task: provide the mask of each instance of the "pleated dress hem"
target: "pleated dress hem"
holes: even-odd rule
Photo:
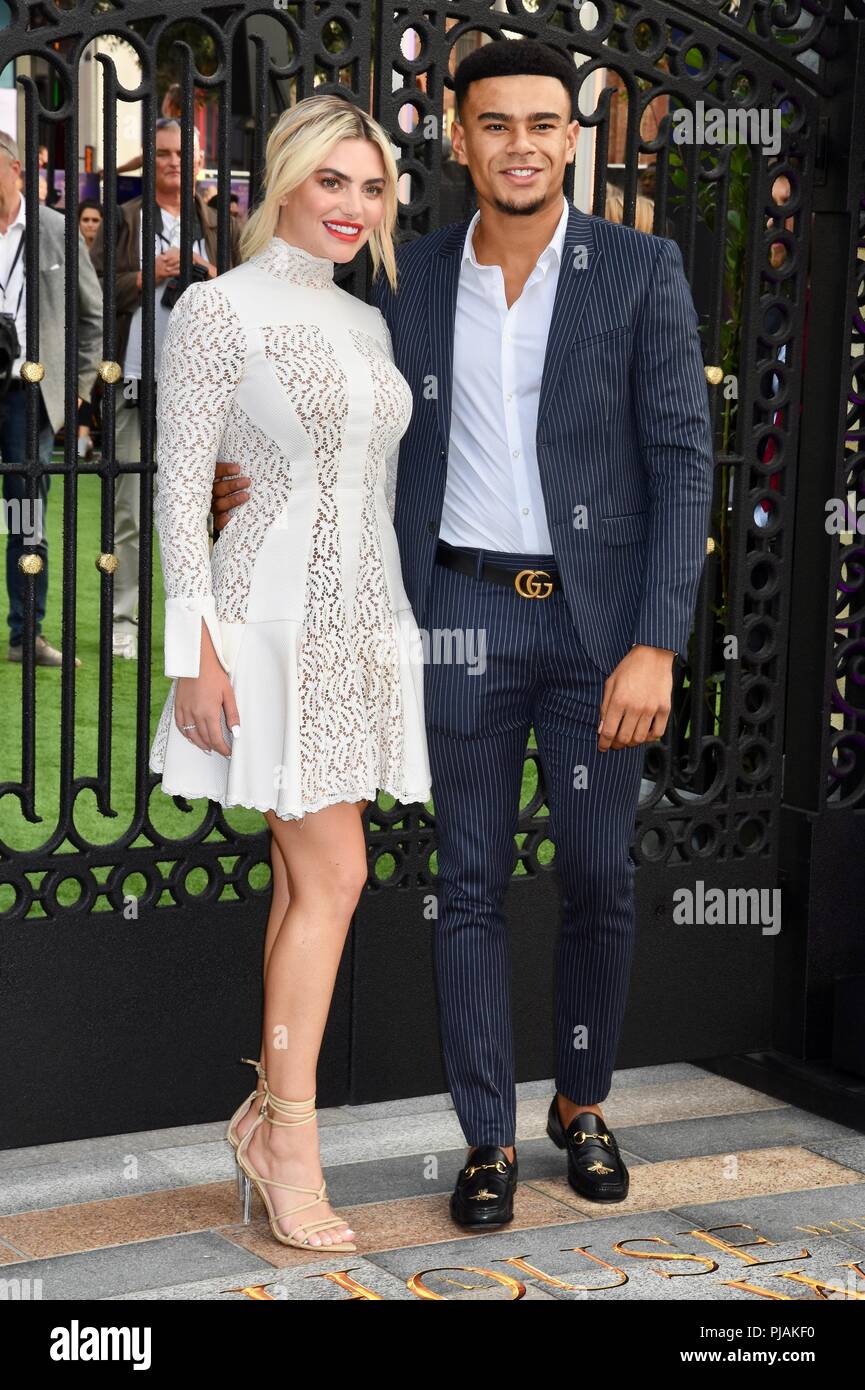
[[[206,789],[191,790],[167,785],[163,777],[160,788],[169,796],[179,796],[191,800],[200,799],[217,800],[219,805],[226,809],[242,808],[261,812],[272,811],[282,821],[302,820],[304,816],[342,802],[356,802],[362,799],[372,803],[376,801],[379,791],[391,796],[400,804],[409,805],[427,802],[431,796],[431,786],[416,794],[389,786],[374,789],[368,788],[361,790],[349,789],[340,793],[329,794],[312,803],[304,803],[298,812],[281,813],[275,806],[239,800],[230,801],[213,798]],[[151,771],[160,772],[159,768],[150,764]]]

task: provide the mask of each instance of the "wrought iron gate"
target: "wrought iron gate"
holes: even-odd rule
[[[232,168],[249,169],[251,193],[259,187],[266,137],[275,112],[317,90],[341,93],[370,108],[398,144],[404,176],[401,235],[412,238],[438,226],[444,197],[440,119],[455,57],[483,35],[542,38],[581,58],[583,141],[594,142],[590,211],[604,216],[611,162],[621,163],[623,218],[633,223],[653,163],[653,230],[679,241],[701,318],[716,450],[715,515],[689,656],[666,737],[648,750],[637,830],[638,946],[620,1065],[711,1056],[768,1045],[772,1036],[773,940],[751,926],[675,926],[670,914],[676,888],[772,888],[778,883],[783,769],[798,805],[809,806],[828,759],[829,713],[821,746],[809,720],[822,699],[824,667],[801,683],[802,645],[824,640],[819,619],[839,565],[822,524],[827,468],[815,465],[816,432],[851,405],[832,458],[834,486],[862,485],[862,263],[851,225],[863,198],[862,8],[826,0],[681,0],[677,3],[539,0],[191,4],[145,0],[18,6],[0,37],[0,65],[20,63],[27,207],[39,201],[38,145],[46,144],[48,201],[59,169],[66,171],[66,433],[49,505],[63,513],[58,555],[63,650],[73,652],[84,614],[98,614],[91,704],[82,706],[80,676],[67,660],[54,693],[26,657],[5,722],[16,730],[0,760],[0,909],[6,1113],[15,1117],[0,1146],[213,1118],[227,1113],[239,1084],[234,1059],[257,1045],[261,933],[267,909],[267,839],[258,817],[166,801],[146,760],[165,686],[153,625],[153,381],[142,379],[142,464],[116,457],[116,300],[113,259],[118,123],[140,101],[143,151],[152,149],[158,104],[169,79],[182,84],[184,274],[190,273],[194,98],[214,110],[219,188],[227,189]],[[388,807],[382,799],[367,812],[370,876],[342,965],[319,1073],[322,1104],[442,1089],[430,944],[435,888],[435,806]],[[509,904],[514,955],[514,1006],[521,1077],[550,1075],[549,995],[558,892],[551,864],[542,770],[531,747]],[[106,226],[102,456],[91,465],[77,458],[75,378],[78,181],[84,83],[100,69]],[[115,489],[122,472],[140,476],[139,660],[133,673],[111,658]],[[780,112],[780,146],[678,144],[670,137],[675,114],[701,108]],[[861,654],[844,646],[844,764],[833,772],[862,834]],[[38,221],[27,217],[27,358],[39,362]],[[858,333],[840,391],[821,358],[840,330],[837,314]],[[4,460],[0,472],[24,472],[37,497],[36,380],[31,383],[26,460]],[[77,521],[83,490],[91,489],[99,519],[88,553]],[[143,159],[143,244],[153,237],[154,171]],[[56,795],[48,816],[40,810],[40,779],[56,755]],[[364,295],[369,271],[364,258],[339,282]],[[846,585],[845,632],[859,643],[858,611]],[[220,217],[219,269],[229,266],[229,219]],[[810,265],[813,235],[821,256],[844,255],[846,282],[831,259]],[[144,360],[153,352],[153,317],[144,312]],[[791,601],[812,620],[791,633]],[[144,303],[152,302],[152,267],[144,269]],[[837,220],[827,242],[820,217]],[[621,130],[625,157],[611,160]],[[20,1101],[45,1096],[44,1111]]]

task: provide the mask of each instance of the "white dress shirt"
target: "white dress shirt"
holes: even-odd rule
[[[568,200],[563,196],[561,217],[550,242],[542,252],[519,297],[508,309],[501,266],[480,264],[474,255],[473,234],[481,213],[477,212],[468,228],[462,256],[455,320],[452,409],[445,496],[439,537],[453,545],[522,553],[553,554],[537,462],[536,431],[540,385],[569,212]]]
[[[24,197],[19,192],[19,210],[5,232],[0,231],[0,286],[5,287],[5,292],[0,288],[0,311],[14,314],[16,329],[21,350],[13,365],[12,378],[18,378],[25,359],[26,324],[26,279],[24,269],[24,248],[23,243],[10,278],[10,268],[25,234],[26,210]]]
[[[140,380],[142,376],[142,338],[143,306],[139,303],[131,319],[124,359],[123,376]],[[163,342],[171,311],[160,302],[168,282],[164,280],[156,284],[154,295],[154,379],[158,378]],[[162,235],[156,230],[154,237],[154,257],[173,247],[180,247],[181,220],[179,214],[175,216],[161,207]],[[193,242],[193,251],[207,260],[208,254],[205,240],[203,236]],[[139,229],[140,266],[145,265],[141,250],[143,235],[143,217]]]

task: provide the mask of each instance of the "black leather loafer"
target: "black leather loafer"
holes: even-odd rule
[[[547,1133],[557,1147],[566,1149],[568,1162],[568,1181],[573,1190],[586,1199],[601,1202],[620,1202],[627,1197],[629,1186],[629,1173],[619,1153],[617,1142],[611,1131],[594,1112],[579,1112],[565,1129],[562,1123],[555,1094],[548,1114]]]
[[[477,1148],[459,1174],[450,1202],[450,1212],[453,1219],[464,1227],[486,1227],[505,1223],[513,1220],[513,1200],[517,1182],[517,1156],[515,1148],[513,1163],[509,1161],[502,1148],[494,1145],[482,1145]]]

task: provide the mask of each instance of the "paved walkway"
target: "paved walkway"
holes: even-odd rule
[[[627,1202],[604,1208],[579,1198],[566,1183],[566,1158],[544,1134],[552,1082],[520,1085],[517,1138],[521,1174],[513,1224],[476,1237],[451,1223],[447,1201],[466,1149],[448,1094],[320,1111],[322,1155],[331,1201],[357,1232],[358,1253],[324,1256],[280,1246],[272,1237],[256,1193],[251,1226],[241,1225],[233,1157],[221,1123],[0,1151],[0,1280],[31,1280],[29,1296],[50,1300],[417,1299],[735,1300],[757,1305],[769,1297],[803,1300],[865,1298],[865,1136],[692,1065],[675,1064],[616,1072],[604,1110],[631,1172]]]

